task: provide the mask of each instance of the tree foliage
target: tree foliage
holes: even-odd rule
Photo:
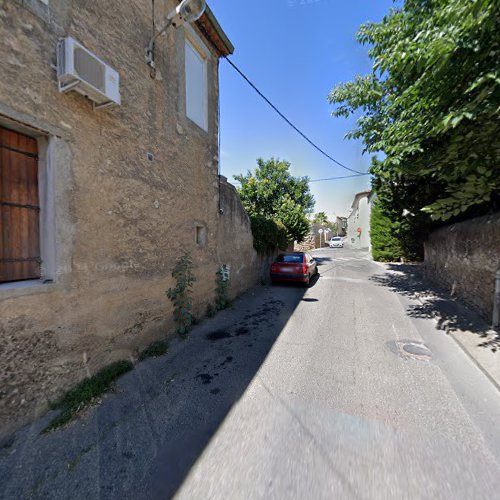
[[[257,245],[259,250],[265,243],[261,236],[267,235],[270,239],[270,244],[282,244],[284,233],[288,241],[302,241],[309,230],[309,222],[306,215],[311,213],[314,206],[314,199],[310,191],[307,177],[293,177],[290,172],[290,163],[274,158],[267,161],[257,159],[257,167],[254,172],[248,171],[246,175],[238,175],[233,177],[242,184],[238,191],[243,204],[251,218],[254,237],[258,239]]]
[[[326,212],[319,212],[315,214],[314,215],[312,219],[312,223],[315,224],[323,226],[329,229],[332,234],[336,234],[338,230],[337,224],[329,220],[327,215]]]
[[[384,214],[378,203],[375,203],[372,208],[370,216],[370,227],[371,253],[375,261],[390,262],[398,261],[402,258],[402,253],[400,244],[396,234],[396,223]]]
[[[374,176],[374,188],[379,196],[382,210],[397,206],[400,221],[403,209],[421,217],[422,211],[436,220],[447,220],[453,217],[479,214],[491,208],[498,209],[500,186],[500,121],[500,10],[497,0],[405,0],[403,7],[394,9],[379,23],[366,23],[360,27],[357,36],[360,43],[370,45],[369,55],[373,62],[372,73],[336,86],[329,95],[329,101],[336,106],[333,116],[346,116],[362,111],[356,129],[347,134],[349,138],[362,138],[366,152],[383,152],[384,160],[372,162],[371,172]],[[428,225],[429,221],[422,218],[416,224]]]
[[[315,224],[325,225],[329,222],[327,214],[323,211],[324,212],[319,212],[313,215],[312,222]]]
[[[287,231],[281,221],[276,221],[265,216],[261,215],[250,215],[251,226],[254,243],[254,248],[259,252],[264,253],[269,250],[277,249],[286,250],[288,243]]]

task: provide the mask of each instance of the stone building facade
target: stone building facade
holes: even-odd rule
[[[177,258],[188,250],[194,259],[194,314],[201,317],[214,297],[216,271],[222,263],[231,267],[231,295],[236,295],[260,280],[260,260],[253,248],[249,222],[234,189],[218,177],[218,59],[234,50],[209,9],[197,22],[177,29],[171,28],[155,43],[156,74],[145,64],[145,48],[153,32],[153,18],[157,27],[177,1],[155,2],[148,0],[0,0],[0,130],[5,136],[27,138],[36,150],[39,194],[39,248],[42,271],[33,279],[0,283],[0,427],[2,433],[39,415],[60,392],[113,360],[134,358],[142,347],[172,332],[172,308],[164,293],[173,283],[171,272]],[[76,92],[59,93],[56,70],[56,48],[58,40],[69,35],[119,73],[121,105],[94,111],[90,100]],[[188,117],[186,97],[192,83],[187,80],[187,59],[194,53],[200,58],[204,77],[203,98],[203,122],[196,123]],[[16,148],[5,145],[1,152],[13,168]]]

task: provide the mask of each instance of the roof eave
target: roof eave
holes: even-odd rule
[[[208,5],[207,4],[204,14],[196,22],[197,26],[212,44],[220,57],[226,57],[234,52],[234,47],[222,28]]]

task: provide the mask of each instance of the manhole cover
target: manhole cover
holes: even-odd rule
[[[424,344],[416,342],[408,341],[397,341],[396,344],[398,348],[399,352],[403,357],[416,359],[423,360],[428,360],[432,358],[432,354],[430,350]]]
[[[424,356],[428,357],[430,356],[430,352],[425,346],[414,344],[406,344],[401,348],[407,353],[418,356]]]

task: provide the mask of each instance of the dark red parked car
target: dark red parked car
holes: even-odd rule
[[[311,277],[317,273],[317,264],[313,257],[309,254],[304,252],[293,252],[295,253],[284,254],[280,254],[271,266],[271,271],[270,271],[272,283],[274,284],[279,281],[283,281],[300,282],[309,285]]]

